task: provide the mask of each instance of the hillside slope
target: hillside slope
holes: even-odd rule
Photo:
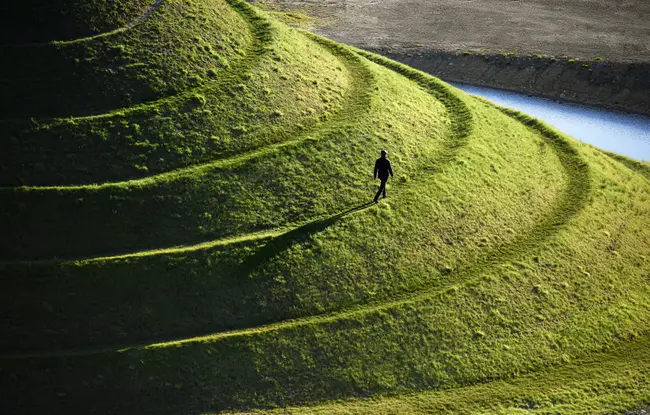
[[[2,46],[27,68],[31,59],[54,67],[40,73],[3,68],[1,85],[7,92],[29,75],[48,87],[30,89],[18,106],[3,94],[1,127],[0,214],[0,411],[4,413],[197,413],[270,409],[281,406],[296,412],[455,412],[462,408],[479,413],[525,409],[567,413],[609,413],[642,406],[650,401],[648,341],[650,317],[650,186],[646,165],[584,145],[529,117],[470,96],[434,78],[387,59],[291,28],[240,0],[165,0],[135,23],[97,36],[70,41]],[[385,200],[371,204],[376,185],[370,171],[380,148],[387,148],[396,173]],[[115,50],[128,50],[129,64],[116,71],[106,59]],[[91,51],[97,56],[62,78],[54,75],[59,66],[75,65]],[[103,81],[95,76],[109,67],[115,71]]]

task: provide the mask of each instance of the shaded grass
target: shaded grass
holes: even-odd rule
[[[135,19],[145,11],[153,2],[149,0],[124,1],[120,0],[111,2],[99,1],[81,1],[75,0],[64,2],[54,2],[39,0],[27,0],[22,2],[5,2],[0,8],[0,45],[72,39],[84,36],[99,34],[127,24]]]
[[[4,81],[0,86],[0,106],[4,119],[53,117],[90,115],[127,107],[173,95],[203,83],[210,69],[219,70],[224,59],[228,61],[235,59],[252,40],[247,26],[237,13],[220,0],[190,3],[178,0],[169,0],[140,24],[110,36],[96,38],[82,42],[66,42],[30,45],[5,46],[1,48],[4,59],[12,64],[3,66],[2,76]],[[210,25],[220,34],[202,39]],[[216,53],[205,53],[204,46],[209,48]]]

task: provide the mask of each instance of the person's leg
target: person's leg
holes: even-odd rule
[[[380,186],[374,198],[375,202],[378,201],[379,196],[384,192],[385,194],[385,190],[386,180],[380,178],[381,182]]]
[[[383,197],[384,198],[386,198],[386,186],[388,178],[384,179],[386,180],[382,180]]]

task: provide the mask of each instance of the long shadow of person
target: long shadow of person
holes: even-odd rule
[[[375,204],[372,202],[369,202],[356,206],[332,216],[314,221],[291,230],[271,240],[265,245],[245,260],[240,269],[242,275],[247,275],[255,268],[267,259],[271,258],[288,249],[296,243],[302,240],[306,240],[312,235],[322,231],[328,227],[334,224],[345,216],[364,209]]]

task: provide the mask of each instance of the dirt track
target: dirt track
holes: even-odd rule
[[[336,40],[370,48],[390,47],[394,49],[447,50],[526,53],[594,59],[598,57],[617,62],[650,62],[650,1],[646,0],[327,0],[267,0],[279,6],[302,10],[321,18],[316,31]]]

